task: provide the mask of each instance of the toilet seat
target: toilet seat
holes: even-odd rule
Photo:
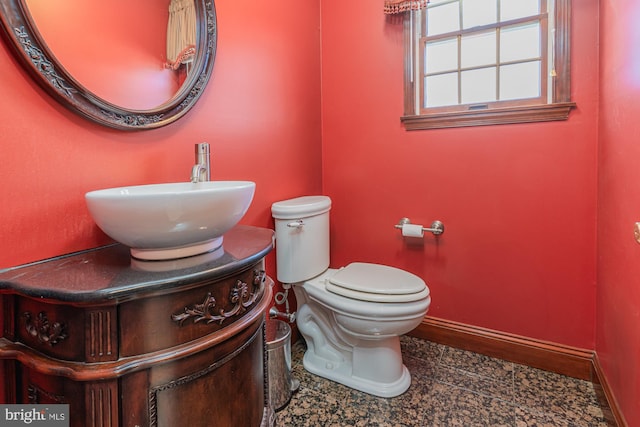
[[[377,264],[363,263],[352,263],[338,271],[325,282],[325,289],[330,292],[341,296],[362,301],[388,303],[394,303],[411,302],[421,300],[429,296],[429,290],[423,280],[417,276],[397,268]]]

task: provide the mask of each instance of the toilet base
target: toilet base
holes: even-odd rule
[[[352,363],[348,361],[344,360],[340,362],[330,361],[319,357],[307,349],[303,359],[303,367],[309,372],[319,376],[342,384],[348,387],[373,395],[385,398],[390,398],[398,396],[404,393],[409,387],[411,383],[411,377],[409,372],[405,365],[401,363],[400,370],[400,375],[395,379],[388,382],[374,381],[370,379],[360,377],[354,374]]]

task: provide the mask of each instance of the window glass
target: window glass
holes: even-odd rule
[[[500,69],[500,100],[507,100],[533,98],[540,96],[541,89],[540,85],[541,69],[540,61],[528,62],[502,66]]]
[[[447,74],[444,74],[426,77],[425,79],[426,106],[427,108],[454,105],[458,103],[458,78],[457,73],[451,73]]]
[[[479,69],[461,72],[461,80],[462,102],[464,104],[484,103],[496,100],[496,67]]]
[[[547,35],[542,33],[542,20],[540,0],[439,0],[430,2],[425,15],[427,34],[423,36],[423,84],[421,98],[426,99],[423,103],[426,107],[457,105],[535,98],[542,98],[541,94],[548,95],[539,69],[546,68],[547,59],[542,57],[543,49],[547,42]],[[446,80],[447,85],[454,94],[450,96],[442,93],[441,87],[435,87],[435,81]],[[510,20],[519,19],[518,23],[503,25],[498,18]],[[435,78],[437,74],[445,73],[446,77]],[[433,96],[437,96],[436,100],[429,100]],[[509,80],[501,82],[504,77]]]
[[[501,62],[506,62],[526,59],[539,58],[541,53],[540,38],[540,24],[536,22],[531,24],[502,28],[501,32],[500,41],[500,58]]]
[[[425,72],[429,74],[453,70],[457,70],[458,66],[457,38],[451,38],[427,43],[426,48],[425,63],[426,61]]]
[[[502,0],[500,6],[500,20],[504,22],[510,20],[519,18],[525,16],[532,16],[540,13],[540,0]]]
[[[463,28],[467,29],[479,26],[495,23],[497,20],[497,0],[463,0],[462,8],[463,12],[462,16]],[[518,1],[510,0],[514,2]]]
[[[429,36],[447,33],[457,31],[460,29],[459,8],[459,3],[457,2],[444,4],[436,7],[430,7],[427,19],[427,33]]]
[[[496,32],[494,29],[493,31],[484,33],[465,35],[461,37],[461,67],[466,68],[492,64],[496,64]]]

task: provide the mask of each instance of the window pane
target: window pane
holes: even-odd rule
[[[540,23],[534,23],[525,25],[502,28],[500,38],[500,58],[501,62],[506,62],[518,60],[536,58],[540,57],[541,52],[540,39]]]
[[[500,20],[505,21],[518,18],[540,14],[540,0],[501,0],[500,11]]]
[[[462,9],[463,7],[463,28],[466,29],[488,24],[497,23],[497,0],[463,0]]]
[[[458,104],[458,82],[457,73],[451,73],[440,75],[425,77],[425,102],[427,108]]]
[[[541,74],[541,65],[540,61],[534,61],[530,62],[503,66],[500,69],[500,100],[506,100],[532,98],[540,96]]]
[[[440,6],[430,7],[427,14],[427,35],[430,36],[459,30],[459,2],[453,2],[455,3],[444,4]]]
[[[484,65],[496,64],[496,31],[492,31],[487,33],[475,34],[462,37],[461,46],[461,56],[462,68],[473,67]]]
[[[496,100],[496,67],[490,67],[492,68],[487,68],[462,72],[461,80],[462,100],[462,104],[469,104],[494,101]]]
[[[457,70],[458,66],[458,59],[457,38],[440,41],[427,43],[426,45],[425,72],[429,74],[445,71]]]

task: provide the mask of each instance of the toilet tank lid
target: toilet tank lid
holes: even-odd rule
[[[406,295],[420,293],[428,289],[424,281],[419,277],[406,271],[393,267],[378,264],[362,263],[352,263],[336,272],[328,281],[334,285],[350,290],[374,294],[395,295]]]
[[[322,214],[330,210],[331,206],[331,199],[327,196],[318,195],[320,196],[305,196],[272,203],[272,216],[276,219],[295,219]]]

